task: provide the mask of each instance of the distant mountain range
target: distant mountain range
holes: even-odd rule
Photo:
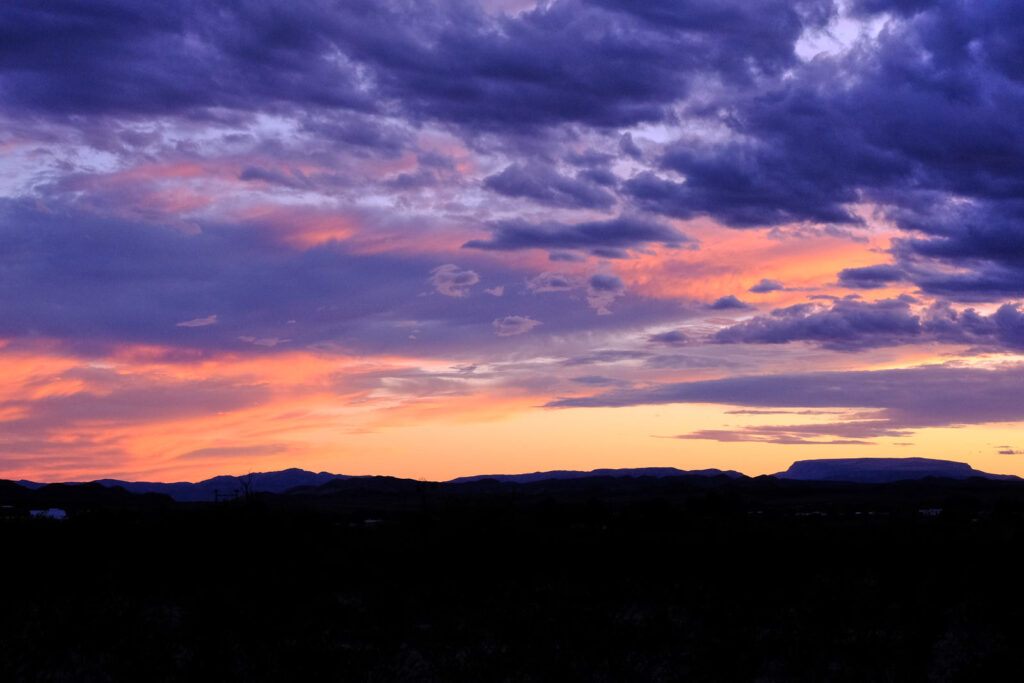
[[[163,494],[179,502],[213,501],[217,496],[229,497],[246,493],[290,493],[302,495],[326,495],[338,491],[379,490],[384,489],[397,491],[414,490],[419,481],[389,477],[357,477],[291,468],[286,470],[237,476],[224,475],[194,483],[133,482],[110,479],[99,480],[90,484],[110,488],[119,488],[134,494]],[[881,483],[930,477],[959,480],[975,477],[1000,480],[1021,480],[1013,475],[989,474],[972,468],[966,463],[920,458],[856,458],[795,461],[786,471],[775,474],[775,478],[788,480]],[[735,480],[747,479],[747,475],[731,470],[708,469],[698,470],[682,470],[670,467],[603,469],[587,471],[561,470],[518,474],[484,475],[460,477],[444,483],[456,485],[473,485],[478,488],[488,482],[504,484],[531,484],[537,482],[605,477],[616,478],[722,477]],[[14,483],[32,490],[53,486],[23,480]]]
[[[322,472],[316,473],[296,468],[279,471],[253,474],[241,476],[222,475],[195,483],[187,482],[164,483],[158,482],[132,482],[113,479],[102,479],[94,482],[106,487],[120,487],[133,494],[156,493],[168,495],[178,502],[212,501],[217,496],[230,497],[236,494],[243,495],[247,486],[250,492],[282,493],[293,488],[307,486],[319,486],[334,480],[351,478],[344,475]],[[44,486],[39,483],[22,480],[15,483],[34,489]]]

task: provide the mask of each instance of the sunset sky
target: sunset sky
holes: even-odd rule
[[[0,478],[50,481],[109,477],[171,481],[288,468],[440,479],[472,474],[646,466],[735,469],[751,475],[780,471],[799,458],[921,456],[963,461],[985,471],[1024,475],[1024,16],[1019,0],[480,0],[240,0],[236,1],[4,0],[0,10]]]

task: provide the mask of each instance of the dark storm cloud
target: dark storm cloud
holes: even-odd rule
[[[592,253],[601,249],[623,250],[642,247],[654,243],[674,248],[684,245],[695,247],[697,242],[671,227],[652,221],[627,217],[621,217],[614,220],[573,224],[550,222],[537,224],[519,220],[500,221],[494,224],[493,236],[488,240],[472,240],[464,244],[464,248],[498,251],[511,251],[535,248],[553,250],[553,256],[560,250],[582,250]]]
[[[845,287],[861,289],[872,289],[885,287],[892,283],[905,279],[905,274],[899,267],[888,265],[877,265],[873,266],[844,269],[838,274],[839,284]]]
[[[546,165],[534,163],[526,165],[510,165],[502,172],[485,179],[484,184],[487,188],[505,196],[527,198],[546,205],[565,208],[608,209],[616,202],[612,195],[597,184],[581,175],[575,178],[563,176]]]
[[[855,14],[868,15],[879,13],[890,12],[904,16],[913,14],[936,4],[938,0],[853,0],[851,8]]]
[[[372,102],[359,83],[352,65],[331,56],[343,16],[326,11],[325,3],[284,4],[239,2],[210,4],[184,1],[142,5],[124,0],[102,0],[85,4],[68,0],[43,3],[13,1],[0,4],[0,91],[6,107],[59,115],[67,114],[160,115],[205,108],[267,109],[284,102],[368,110]]]
[[[86,135],[121,145],[145,145],[154,132],[106,129],[113,119],[130,121],[174,117],[200,126],[206,120],[242,128],[255,112],[290,118],[300,134],[359,155],[394,158],[414,147],[421,123],[438,123],[475,150],[513,150],[503,170],[483,182],[495,192],[558,208],[655,213],[683,218],[706,215],[735,228],[814,222],[813,234],[839,235],[863,219],[853,205],[874,204],[907,234],[892,247],[893,265],[846,269],[839,276],[842,285],[864,289],[906,280],[927,294],[957,301],[1000,301],[1024,297],[1024,129],[1018,123],[1024,107],[1024,16],[1015,0],[968,3],[915,0],[856,0],[854,14],[892,13],[882,32],[846,51],[801,62],[793,48],[804,32],[823,28],[836,11],[831,0],[654,0],[557,0],[517,14],[488,14],[471,3],[394,0],[193,3],[183,0],[144,7],[122,0],[36,2],[11,0],[0,4],[0,97],[5,117],[22,127],[69,120]],[[348,313],[328,318],[344,291],[372,292],[347,307],[368,313],[375,306],[412,315],[415,289],[439,262],[378,257],[357,259],[326,246],[286,256],[212,224],[194,241],[148,229],[135,233],[117,223],[59,237],[55,222],[33,217],[46,226],[40,237],[14,236],[10,247],[23,256],[6,282],[37,282],[65,304],[16,293],[3,304],[10,314],[0,325],[20,335],[123,329],[128,339],[171,340],[158,327],[220,314],[219,325],[178,329],[177,334],[293,339],[295,344],[346,334]],[[494,224],[491,239],[469,241],[467,247],[493,250],[548,249],[552,259],[623,258],[644,245],[694,244],[672,228],[635,217],[572,225],[515,221]],[[315,305],[318,334],[299,338],[271,328],[270,317],[292,318],[282,303],[286,291]],[[311,178],[264,160],[245,159],[241,178],[301,190]],[[684,137],[665,146],[621,130],[642,122],[683,123]],[[383,182],[388,190],[427,187],[441,176],[409,171]],[[1015,345],[1014,307],[991,321],[998,344]],[[620,187],[608,155],[615,151],[633,167]],[[458,318],[434,298],[420,303],[436,315]],[[509,311],[471,309],[488,324]],[[163,281],[153,299],[144,299],[143,281]],[[560,324],[531,309],[545,333]],[[50,251],[60,267],[49,273],[41,254]],[[151,273],[144,255],[164,250],[169,260],[153,259]],[[433,161],[424,154],[423,167],[451,169]],[[556,171],[556,160],[576,167]]]
[[[793,47],[805,23],[819,26],[833,3],[826,1],[805,3],[826,11],[798,13],[782,1],[732,2],[725,11],[708,10],[721,3],[687,3],[687,7],[661,6],[673,17],[686,17],[685,21],[660,21],[652,11],[635,4],[567,1],[549,3],[516,16],[484,21],[461,4],[452,3],[448,14],[437,12],[432,22],[417,18],[425,13],[417,3],[405,8],[406,17],[387,10],[392,25],[415,27],[421,39],[411,45],[407,34],[397,46],[392,27],[384,23],[375,35],[378,45],[361,45],[351,52],[361,61],[376,62],[383,92],[401,97],[410,111],[426,117],[485,127],[528,128],[560,122],[578,122],[600,127],[616,127],[665,118],[670,103],[684,94],[694,73],[712,73],[734,82],[748,82],[761,73],[778,73],[796,62]],[[767,12],[778,20],[762,21]]]
[[[760,316],[718,331],[712,338],[713,342],[726,344],[745,343],[784,343],[800,340],[813,341],[828,349],[846,351],[854,351],[877,346],[890,346],[917,341],[922,332],[920,319],[910,313],[910,304],[902,300],[888,300],[875,303],[866,303],[854,301],[838,301],[828,310],[815,305],[802,304],[775,310],[768,316]]]
[[[905,276],[925,291],[960,300],[993,300],[1022,294],[1022,210],[1019,198],[1024,194],[1024,130],[1019,125],[1019,112],[1024,110],[1024,16],[1017,3],[1006,0],[982,3],[864,0],[853,6],[861,14],[890,11],[897,15],[875,39],[863,39],[856,48],[837,56],[822,56],[795,70],[790,79],[724,103],[711,117],[736,135],[716,143],[690,137],[668,147],[658,163],[685,178],[677,181],[646,171],[626,182],[626,192],[643,208],[682,219],[707,214],[727,225],[741,228],[807,221],[831,224],[858,224],[862,219],[850,210],[851,204],[868,201],[883,206],[899,227],[918,233],[905,241],[898,253]],[[848,272],[845,284],[871,287],[897,280],[897,271],[878,271]],[[964,270],[949,276],[950,263]]]
[[[663,166],[686,176],[686,182],[667,181],[651,173],[643,173],[625,184],[626,190],[642,208],[684,220],[708,214],[730,227],[756,227],[782,224],[804,220],[823,222],[855,223],[860,221],[841,206],[858,197],[853,186],[846,186],[830,171],[826,173],[824,168],[832,165],[830,161],[796,148],[796,144],[807,145],[822,130],[779,143],[757,143],[756,150],[734,146],[704,150],[685,144],[669,150],[662,159]],[[797,169],[787,168],[795,164],[813,167]],[[829,124],[819,124],[823,129]]]
[[[613,187],[617,185],[619,181],[617,177],[611,172],[606,169],[600,168],[591,168],[580,171],[577,178],[605,187]]]
[[[894,214],[903,226],[925,236],[896,240],[893,251],[904,268],[913,273],[913,281],[925,292],[961,301],[997,301],[1005,297],[1024,297],[1024,201],[1014,199],[996,202],[936,202],[920,207],[911,207]],[[941,264],[952,264],[959,270],[952,273]]]
[[[410,131],[397,124],[378,120],[371,113],[339,111],[335,108],[306,115],[301,121],[301,130],[319,139],[335,145],[345,147],[348,152],[356,156],[366,156],[397,157],[410,145],[413,137]],[[421,152],[419,159],[421,165],[437,168],[446,167],[440,156]]]
[[[596,151],[597,150],[589,149],[582,152],[571,152],[564,157],[567,162],[576,166],[587,168],[606,167],[612,163],[615,159],[613,155]]]
[[[312,187],[312,183],[301,172],[296,169],[287,174],[277,171],[256,167],[245,167],[239,175],[239,180],[250,181],[260,181],[285,186],[294,189],[308,189]]]
[[[776,74],[797,62],[792,48],[805,25],[821,26],[832,8],[831,1],[788,3],[778,0],[752,2],[663,4],[645,9],[624,3],[563,0],[515,15],[489,15],[471,3],[397,0],[195,3],[182,0],[144,7],[122,0],[35,3],[23,0],[0,5],[0,90],[8,107],[52,114],[169,114],[217,107],[250,111],[290,106],[368,110],[388,106],[416,119],[432,119],[485,128],[527,128],[567,122],[611,127],[664,119],[670,104],[686,92],[691,76],[713,72],[732,82],[748,82],[759,74]]]
[[[769,316],[760,316],[720,330],[712,338],[713,343],[728,344],[747,343],[776,344],[807,340],[829,350],[854,352],[872,348],[918,343],[939,343],[964,344],[991,350],[1018,350],[1024,348],[1024,316],[1016,305],[1006,304],[993,314],[986,317],[969,308],[958,312],[946,303],[935,303],[920,314],[914,313],[911,306],[916,300],[905,295],[898,298],[871,302],[852,300],[837,300],[829,309],[817,304],[801,304],[774,310]]]
[[[622,279],[615,275],[601,274],[595,274],[589,279],[588,284],[590,290],[597,293],[602,293],[606,292],[615,293],[620,293],[625,291],[626,287]]]
[[[611,407],[681,403],[713,403],[759,408],[842,408],[870,410],[870,415],[856,414],[848,420],[821,425],[752,427],[729,432],[740,437],[725,440],[771,440],[772,435],[806,440],[810,437],[832,436],[854,440],[882,436],[903,436],[908,429],[1024,420],[1024,366],[1013,366],[990,370],[941,366],[923,366],[909,369],[848,372],[827,372],[781,375],[744,376],[714,380],[655,385],[646,388],[610,390],[591,397],[560,399],[549,403],[547,407]],[[689,438],[718,438],[701,432],[696,432]]]
[[[619,145],[619,149],[622,153],[631,158],[640,161],[643,157],[643,152],[635,142],[630,133],[624,133],[620,138]]]

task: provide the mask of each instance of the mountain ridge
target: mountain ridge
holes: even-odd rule
[[[389,487],[402,486],[401,482],[424,483],[413,479],[364,475],[346,475],[289,468],[281,471],[251,473],[246,475],[220,475],[197,482],[134,482],[107,478],[88,483],[111,488],[119,487],[132,494],[156,493],[169,496],[179,502],[197,502],[214,500],[217,496],[230,497],[248,492],[281,494],[294,492],[309,493],[322,488],[326,491],[340,486],[345,489],[360,485],[356,482],[342,483],[349,480],[362,480],[371,488],[381,486],[384,479],[391,481]],[[930,477],[957,479],[976,477],[998,480],[1021,481],[1018,476],[986,473],[961,462],[913,457],[909,458],[849,458],[797,460],[786,470],[769,476],[782,480],[881,483]],[[432,483],[462,485],[491,481],[502,483],[523,484],[552,480],[566,480],[605,477],[614,478],[723,477],[735,480],[749,479],[748,475],[736,471],[713,468],[697,470],[684,470],[671,467],[644,467],[640,468],[601,468],[593,470],[554,470],[515,474],[470,475]],[[57,484],[19,480],[14,483],[29,489],[36,489]],[[61,482],[68,486],[82,486],[85,482]]]
[[[724,475],[734,479],[743,478],[748,476],[733,470],[722,470],[715,468],[696,470],[682,470],[672,467],[647,467],[643,468],[602,468],[588,471],[576,470],[556,470],[517,474],[506,474],[474,475],[454,478],[444,483],[464,483],[491,479],[502,482],[527,483],[552,479],[570,479],[605,476],[620,477],[628,476],[633,477],[650,476],[659,478],[673,476],[712,476]]]

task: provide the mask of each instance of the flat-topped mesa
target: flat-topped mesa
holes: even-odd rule
[[[786,471],[773,475],[781,479],[815,481],[844,481],[868,483],[878,483],[932,477],[952,479],[966,479],[972,477],[980,477],[994,479],[1017,479],[1010,475],[993,475],[974,469],[967,463],[915,457],[907,458],[860,458],[826,459],[795,461]]]

